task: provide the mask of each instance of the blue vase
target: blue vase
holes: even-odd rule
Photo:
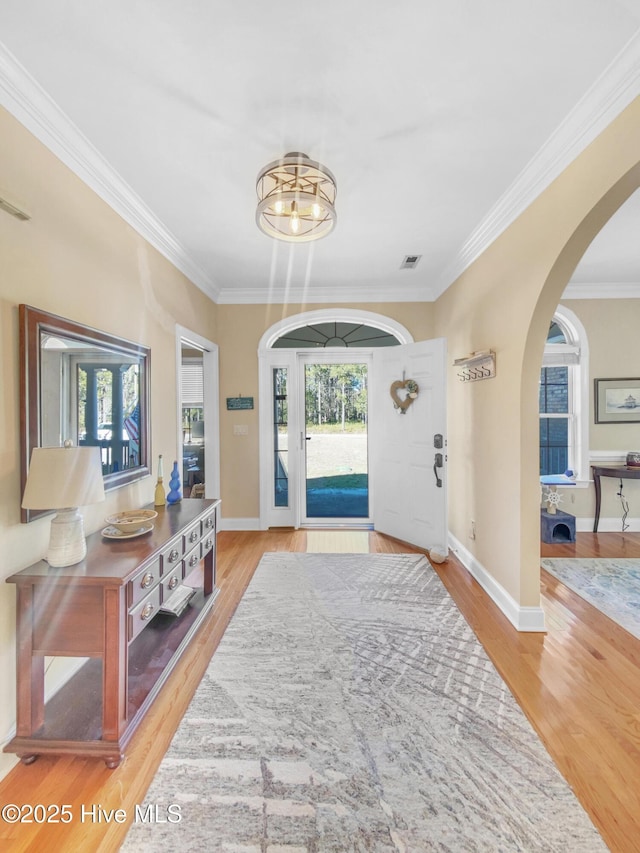
[[[182,499],[181,484],[177,460],[174,461],[173,468],[171,473],[169,485],[170,485],[170,490],[167,495],[167,504],[174,504],[178,502]]]

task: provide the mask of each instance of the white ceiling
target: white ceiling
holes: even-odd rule
[[[4,104],[216,301],[432,300],[640,90],[640,4],[635,0],[483,0],[327,0],[319,5],[290,0],[112,0],[102,5],[79,0],[1,0],[0,11],[0,96]],[[325,163],[338,179],[338,227],[325,240],[294,246],[268,238],[255,227],[255,179],[261,167],[293,149]],[[594,243],[573,277],[578,284],[622,283],[640,285],[640,194],[635,194]],[[408,253],[423,256],[415,271],[398,269]]]

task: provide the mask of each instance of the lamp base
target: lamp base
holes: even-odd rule
[[[84,534],[83,519],[77,508],[61,509],[52,520],[51,526],[49,546],[46,559],[51,567],[64,567],[73,565],[83,560],[86,555],[86,542]]]

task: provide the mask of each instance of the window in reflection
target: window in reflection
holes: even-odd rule
[[[138,363],[116,363],[106,366],[95,363],[82,362],[77,365],[78,413],[78,443],[82,445],[99,446],[101,450],[103,473],[108,474],[139,466],[140,454],[140,417],[139,396],[140,382]]]

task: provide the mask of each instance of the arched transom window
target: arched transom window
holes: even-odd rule
[[[396,346],[400,344],[396,337],[387,331],[361,323],[343,322],[336,322],[332,321],[305,325],[287,332],[278,338],[272,345],[274,349],[293,348],[291,349],[310,348],[353,347],[381,347]]]

